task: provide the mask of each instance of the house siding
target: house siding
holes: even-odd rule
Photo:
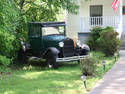
[[[78,32],[80,31],[79,28],[79,22],[80,14],[79,13],[77,14],[72,14],[67,12],[66,25],[66,32],[67,30],[66,35],[67,36],[71,38],[75,41],[78,39]],[[76,5],[77,3],[80,7],[80,1],[78,0],[76,0]]]
[[[82,41],[80,42],[82,43],[86,43],[87,40],[90,35],[90,33],[78,33],[78,40]]]
[[[90,15],[90,5],[103,5],[103,16],[119,16],[119,6],[117,12],[114,12],[112,8],[111,9],[111,5],[113,1],[114,0],[108,0],[108,3],[107,0],[92,0],[90,1],[81,1],[80,5],[81,3],[80,7],[81,5],[80,9],[82,18],[83,17],[89,17]]]

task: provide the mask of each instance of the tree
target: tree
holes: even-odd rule
[[[78,6],[76,5],[74,1],[70,0],[15,0],[16,3],[20,11],[22,16],[26,15],[24,16],[28,17],[29,20],[36,21],[41,21],[39,20],[46,21],[51,21],[56,20],[56,16],[59,12],[61,8],[68,10],[68,11],[73,13],[77,13]]]
[[[14,30],[15,31],[18,24],[19,16],[18,11],[13,0],[0,0],[0,28],[2,28],[3,30],[3,28],[12,33],[13,32],[14,34]]]
[[[16,37],[18,34],[17,35],[16,31],[18,24],[19,18],[19,14],[18,9],[17,9],[15,4],[13,0],[0,0],[0,64],[5,65],[9,65],[11,63],[11,59],[12,60],[17,56],[16,52],[18,49],[17,43],[17,39]]]
[[[21,18],[19,23],[20,23],[19,27],[18,28],[18,33],[22,33],[20,34],[24,36],[21,37],[27,37],[27,30],[28,32],[27,28],[27,26],[28,28],[27,23],[33,21],[31,22],[38,21],[57,21],[57,16],[60,12],[60,9],[64,9],[70,11],[68,12],[77,13],[77,10],[79,6],[75,4],[75,2],[71,0],[15,0],[17,6],[20,12],[20,16]]]

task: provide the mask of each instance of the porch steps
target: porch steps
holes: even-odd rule
[[[121,50],[125,50],[125,32],[122,32],[121,39],[122,43],[120,49]]]

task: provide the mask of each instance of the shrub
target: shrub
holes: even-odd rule
[[[108,56],[110,55],[114,55],[115,51],[116,53],[121,43],[120,39],[117,38],[118,33],[114,31],[115,30],[111,27],[107,27],[104,29],[103,30],[100,34],[100,38],[98,40],[99,46],[100,46],[102,51]]]
[[[98,44],[98,40],[100,36],[100,31],[101,33],[102,29],[101,27],[93,27],[95,28],[91,29],[91,33],[89,38],[88,39],[87,43],[91,49],[92,50],[96,50],[100,49],[99,45]]]
[[[97,66],[99,62],[98,60],[92,57],[85,57],[85,58],[80,60],[80,67],[83,75],[89,76],[87,75],[93,75],[93,74],[96,70]]]
[[[109,56],[110,55],[114,55],[115,51],[116,53],[121,43],[120,39],[117,38],[118,33],[114,31],[115,30],[111,27],[107,27],[103,29],[100,27],[95,27],[91,30],[91,34],[90,37],[87,42],[88,45],[90,46],[91,50],[95,51],[99,50],[97,51],[103,51],[105,55]]]
[[[0,34],[0,44],[1,42],[0,47],[0,54],[7,57],[8,58],[13,58],[14,57],[16,53],[14,52],[17,50],[15,46],[16,46],[15,43],[16,43],[16,39],[15,36],[10,34],[10,33],[5,31],[1,31]]]
[[[0,64],[4,66],[8,66],[11,62],[11,59],[9,59],[5,56],[0,55]]]
[[[99,51],[92,51],[88,54],[94,58],[98,59],[99,60],[103,60],[105,56],[105,54],[103,52]]]
[[[2,30],[1,28],[0,35],[0,57],[1,55],[0,60],[0,64],[3,64],[3,66],[5,62],[5,65],[12,63],[11,62],[10,60],[14,59],[15,57],[16,59],[18,47],[17,45],[17,41],[16,37],[5,30],[4,29]]]
[[[17,46],[17,41],[16,37],[20,36],[19,35],[19,33],[17,33],[17,27],[19,24],[20,17],[19,16],[19,10],[18,10],[16,5],[15,4],[14,0],[0,0],[0,65],[3,65],[1,66],[0,66],[0,70],[1,68],[3,69],[12,62],[12,58],[13,60],[16,56],[16,51],[18,50],[19,46],[18,44]],[[4,64],[5,66],[3,66]]]

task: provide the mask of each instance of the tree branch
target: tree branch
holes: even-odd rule
[[[21,11],[23,8],[23,7],[25,0],[20,0],[20,4],[19,4]]]

